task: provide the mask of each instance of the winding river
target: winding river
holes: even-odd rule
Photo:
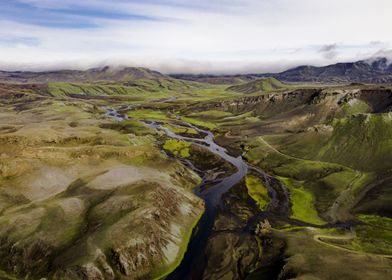
[[[204,200],[205,204],[205,212],[194,231],[186,252],[179,266],[169,275],[165,279],[173,280],[192,279],[201,279],[205,265],[204,251],[208,240],[212,233],[215,219],[218,211],[222,206],[222,195],[229,191],[232,187],[238,183],[250,172],[260,177],[267,188],[270,199],[271,200],[265,211],[253,217],[249,220],[245,230],[253,230],[256,223],[262,219],[273,216],[301,226],[308,226],[322,228],[351,228],[352,223],[350,222],[320,225],[316,225],[296,220],[290,219],[291,209],[290,198],[289,193],[281,181],[267,174],[260,169],[249,165],[245,162],[241,156],[235,157],[229,154],[226,149],[215,143],[213,133],[177,119],[178,124],[174,125],[179,127],[195,129],[198,133],[205,137],[199,138],[187,137],[179,135],[159,123],[152,121],[144,121],[143,123],[147,126],[158,131],[163,131],[167,137],[184,141],[207,148],[208,150],[234,166],[236,168],[236,172],[212,183],[206,182],[204,177],[201,184],[195,188],[195,194]],[[110,108],[105,108],[106,112],[105,116],[116,121],[122,121],[129,118],[126,114],[119,113],[116,109]],[[129,109],[138,105],[130,105],[120,108],[120,112],[125,112]],[[184,160],[189,167],[200,173],[189,160]]]
[[[185,122],[181,125],[175,125],[179,127],[193,128],[201,135],[206,135],[202,138],[185,137],[175,133],[169,129],[156,122],[150,121],[145,121],[144,124],[149,127],[156,130],[165,132],[167,137],[189,142],[195,145],[203,146],[226,161],[231,164],[236,168],[236,172],[220,180],[213,184],[209,183],[207,188],[205,181],[195,188],[195,193],[205,201],[205,212],[194,231],[186,252],[181,264],[166,278],[171,280],[178,279],[197,279],[201,278],[203,264],[204,262],[203,255],[208,239],[211,234],[217,212],[222,202],[222,195],[228,191],[243,179],[250,170],[264,180],[265,185],[267,186],[271,202],[267,208],[266,212],[275,213],[287,217],[290,213],[290,202],[289,195],[283,184],[278,180],[268,175],[260,169],[250,166],[245,162],[241,156],[237,157],[231,156],[226,149],[220,146],[214,142],[214,136],[211,131],[205,130]],[[120,114],[116,109],[110,108],[106,108],[106,116],[116,121],[121,121],[129,118],[124,114]],[[190,168],[194,168],[191,163]]]

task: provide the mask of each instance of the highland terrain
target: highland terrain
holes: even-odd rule
[[[275,75],[204,76],[166,75],[143,68],[98,68],[85,71],[17,72],[0,72],[0,279],[332,279],[389,279],[392,272],[392,106],[391,66],[380,60],[372,63],[363,62],[319,68],[297,68]]]

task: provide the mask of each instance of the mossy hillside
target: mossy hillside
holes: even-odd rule
[[[358,99],[353,99],[345,103],[341,106],[342,112],[340,116],[346,116],[364,113],[369,113],[373,110],[372,109],[365,101]]]
[[[349,166],[366,171],[377,171],[392,168],[392,162],[389,160],[392,156],[392,114],[388,113],[387,114],[369,115],[357,115],[342,119],[335,120],[333,124],[334,128],[333,134],[326,145],[319,152],[318,158],[323,160],[340,163]]]
[[[164,121],[168,121],[172,120],[164,111],[147,109],[139,109],[137,110],[133,110],[128,112],[128,116],[131,118],[133,118],[139,120],[147,120]]]
[[[318,160],[318,156],[320,151],[327,143],[332,134],[332,130],[330,131],[317,132],[313,131],[305,131],[298,133],[293,133],[270,135],[268,135],[261,137],[271,145],[283,153],[296,157],[304,159],[313,160]]]
[[[167,128],[171,131],[177,134],[182,135],[190,135],[194,136],[199,134],[198,133],[196,129],[188,127],[184,127],[173,125],[166,124],[163,126]]]
[[[355,207],[353,212],[358,213],[373,215],[377,215],[391,217],[392,215],[391,207],[392,203],[392,179],[387,175],[379,175],[372,173],[366,173],[354,185],[352,189],[353,196],[360,198]]]
[[[267,188],[259,177],[252,175],[247,175],[245,178],[245,184],[249,195],[256,203],[260,209],[260,210],[264,211],[269,203],[270,201]]]
[[[348,185],[356,178],[357,174],[352,170],[347,169],[342,171],[333,173],[326,176],[319,180],[319,181],[332,188],[336,191],[336,194],[338,194],[347,188]]]
[[[134,101],[141,102],[145,100],[147,101],[153,99],[162,99],[167,98],[173,96],[180,95],[180,94],[163,89],[155,88],[150,88],[142,86],[134,85],[136,86],[131,86],[119,83],[94,83],[90,84],[86,83],[82,84],[72,83],[50,83],[48,86],[49,92],[55,97],[59,97],[66,98],[70,97],[74,95],[79,95],[91,97],[99,97],[103,96],[112,97],[118,97],[125,98],[126,100],[130,99]]]
[[[208,121],[203,120],[191,117],[181,117],[181,121],[182,120],[186,122],[194,125],[197,126],[209,129],[209,130],[213,130],[217,129],[217,125],[214,122]]]
[[[268,170],[279,175],[301,181],[305,181],[309,179],[313,180],[316,178],[322,178],[333,173],[350,169],[338,164],[319,161],[308,160],[281,153],[278,151],[273,149],[264,142],[260,141],[259,137],[248,139],[247,146],[247,153],[245,155],[249,162],[258,166],[265,170]]]
[[[187,116],[197,118],[214,120],[217,119],[219,120],[220,119],[228,117],[232,117],[234,115],[231,113],[226,111],[214,110],[206,110],[208,111],[204,111],[192,113]]]
[[[338,171],[330,174],[317,180],[306,180],[306,187],[309,191],[315,195],[315,203],[316,207],[320,214],[327,213],[329,209],[342,192],[349,188],[351,184],[355,183],[357,179],[357,173],[353,170],[347,169],[342,170],[344,171]]]
[[[367,215],[361,214],[357,216],[359,220],[360,220],[370,225],[387,229],[392,230],[392,218],[384,217],[376,215]]]
[[[56,83],[48,83],[48,90],[53,96],[62,97],[68,96],[75,94],[90,96],[120,96],[124,95],[137,97],[137,96],[142,94],[142,98],[150,99],[152,96],[156,99],[160,97],[162,98],[170,96],[185,96],[198,89],[203,89],[204,85],[192,82],[183,81],[165,77],[160,78],[144,79],[146,78],[137,79],[130,77],[130,81],[119,82],[99,81],[88,83],[89,82],[81,83],[66,83],[62,82]]]
[[[174,139],[169,139],[164,143],[163,148],[176,156],[178,156],[184,158],[188,158],[190,155],[190,151],[189,149],[191,145],[191,143]]]
[[[253,81],[249,82],[239,85],[232,86],[227,89],[229,91],[239,92],[249,94],[254,93],[267,92],[276,90],[280,90],[288,88],[289,86],[272,77],[265,77],[267,78],[263,78]]]
[[[287,232],[279,232],[277,236],[282,236],[286,238],[287,242],[287,247],[286,254],[290,255],[285,266],[285,271],[289,271],[295,275],[300,275],[300,278],[319,279],[362,279],[366,278],[385,279],[389,279],[389,266],[388,261],[384,258],[370,256],[366,256],[360,253],[358,254],[329,246],[321,242],[317,242],[314,238],[314,234],[327,235],[335,235],[336,233],[318,229],[314,229],[304,228],[306,229]],[[336,240],[341,243],[336,245],[341,247],[342,240]],[[338,234],[346,235],[346,232],[339,232]],[[330,239],[325,240],[330,244]]]
[[[292,206],[292,213],[291,218],[310,223],[320,225],[325,223],[319,216],[314,204],[314,198],[311,192],[307,191],[299,183],[283,177],[278,178],[284,183],[285,187],[289,190],[290,194],[290,198]]]
[[[225,90],[227,86],[217,85],[208,85],[207,87],[197,88],[191,91],[185,96],[177,98],[177,101],[181,102],[185,102],[189,106],[195,104],[200,104],[200,102],[206,102],[226,100],[234,97],[238,97],[243,95],[235,92],[229,92]]]
[[[221,110],[213,110],[199,111],[191,113],[187,110],[188,111],[183,112],[187,118],[189,118],[194,122],[195,118],[202,126],[212,128],[218,127],[219,128],[226,128],[229,130],[236,129],[236,126],[241,126],[241,129],[245,129],[245,127],[255,123],[260,122],[260,118],[254,116],[253,112],[249,112],[242,114],[233,114],[232,112]],[[200,123],[204,121],[204,124]]]
[[[230,116],[226,116],[225,118],[219,120],[219,126],[222,128],[230,130],[235,130],[238,134],[238,132],[245,136],[245,138],[247,133],[246,129],[248,126],[252,127],[256,125],[261,124],[261,120],[260,117],[256,116],[253,111],[252,111],[241,114],[234,115]]]
[[[340,246],[353,250],[368,253],[381,254],[385,254],[392,255],[392,230],[381,227],[371,225],[371,226],[364,225],[366,226],[358,226],[355,228],[356,232],[355,238]]]
[[[39,202],[32,202],[26,198],[19,207],[27,203],[31,206],[24,211],[9,203],[6,208],[7,216],[1,215],[0,235],[15,239],[11,244],[18,244],[22,247],[14,247],[13,256],[9,255],[9,250],[3,250],[8,255],[0,258],[6,262],[19,253],[27,258],[18,257],[17,267],[26,267],[26,274],[31,267],[31,259],[35,259],[34,275],[46,276],[47,260],[52,252],[56,253],[55,267],[65,267],[69,264],[81,265],[88,262],[94,263],[97,251],[106,254],[108,249],[108,241],[113,241],[114,248],[119,248],[128,243],[129,234],[123,235],[124,230],[133,233],[145,230],[146,217],[143,213],[157,209],[170,209],[159,204],[162,200],[169,201],[171,206],[176,199],[179,208],[173,221],[178,222],[181,233],[176,240],[176,245],[187,247],[182,242],[186,238],[194,220],[187,211],[194,210],[194,206],[200,202],[189,191],[194,186],[189,186],[189,182],[193,181],[178,163],[164,157],[155,144],[156,139],[146,140],[147,135],[137,136],[133,132],[142,129],[134,119],[124,125],[101,127],[107,120],[66,101],[61,104],[35,104],[31,109],[10,114],[19,123],[23,123],[23,128],[10,135],[1,135],[9,149],[2,145],[1,153],[6,152],[8,161],[22,160],[28,162],[32,169],[21,171],[1,182],[0,190],[9,193],[12,185],[12,194],[3,198],[10,200],[14,197],[38,197]],[[134,174],[127,171],[118,176],[113,176],[109,183],[120,179],[118,188],[129,187],[130,193],[113,193],[113,190],[93,190],[82,183],[62,192],[63,185],[57,186],[53,194],[46,192],[38,196],[37,192],[43,187],[50,185],[44,175],[49,173],[56,178],[56,184],[88,175],[93,178],[109,174],[113,168],[124,168],[129,166],[141,168]],[[127,175],[131,180],[142,175],[148,187],[137,189],[133,186],[125,186],[121,181]],[[160,223],[165,219],[171,219],[161,214],[159,221],[152,219],[150,226],[155,233],[162,229]],[[151,274],[156,269],[172,265],[171,261],[161,266],[148,267],[144,266],[145,270],[151,269]],[[33,257],[23,251],[30,246],[35,246],[33,251],[38,253]],[[148,180],[155,176],[164,184],[158,187]],[[152,244],[165,244],[149,235]],[[97,215],[97,211],[106,208],[113,211],[105,211],[106,215]],[[30,184],[37,178],[43,181],[38,186]],[[189,199],[191,203],[186,207],[180,203]],[[172,236],[171,234],[157,233],[158,237]],[[144,140],[132,146],[131,140]],[[154,170],[159,170],[161,174],[155,175]],[[25,275],[24,270],[19,270],[21,276]],[[144,217],[135,219],[137,213]],[[109,184],[103,182],[101,188]],[[78,244],[72,244],[77,238]],[[177,259],[183,257],[176,254]],[[57,227],[59,222],[63,227]],[[6,232],[13,232],[12,236]],[[159,259],[156,264],[162,263]],[[6,266],[7,271],[12,270]]]
[[[356,170],[338,164],[326,162],[308,160],[294,157],[290,155],[280,153],[273,149],[264,142],[261,142],[256,138],[248,140],[246,157],[250,163],[255,165],[276,175],[289,178],[294,180],[303,182],[303,187],[314,196],[316,209],[319,211],[320,215],[324,215],[328,210],[343,190],[347,189],[353,182],[353,197],[359,197],[363,191],[362,187],[366,185],[366,181],[361,181],[362,177],[358,179]],[[356,192],[354,191],[357,186],[360,191]]]
[[[134,134],[138,136],[151,135],[155,134],[155,131],[149,128],[145,125],[139,121],[135,120],[125,120],[121,122],[110,122],[101,124],[100,127],[106,129],[111,129],[116,130],[122,133],[129,134]]]

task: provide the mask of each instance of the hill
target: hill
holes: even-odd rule
[[[307,65],[305,66],[301,66],[276,74],[272,74],[270,75],[285,82],[307,82],[330,83],[347,83],[351,82],[366,83],[392,83],[392,64],[390,64],[387,58],[379,58],[375,60],[363,60],[355,62],[341,63],[334,64],[322,67],[316,67]]]
[[[158,72],[143,68],[130,67],[120,68],[106,66],[101,68],[94,68],[83,71],[84,70],[60,70],[56,71],[34,72],[18,71],[14,72],[0,71],[0,81],[11,83],[40,83],[63,82],[78,82],[101,81],[107,81],[126,82],[143,79],[156,80],[164,78],[172,79]]]
[[[244,93],[249,94],[254,93],[265,92],[275,90],[283,89],[289,87],[278,80],[272,77],[266,77],[268,78],[263,78],[248,82],[243,84],[232,86],[227,89],[228,90]]]
[[[340,63],[319,67],[308,65],[303,65],[278,73],[260,73],[237,75],[172,75],[172,77],[185,80],[209,83],[214,84],[237,84],[242,82],[251,81],[264,77],[273,77],[283,82],[300,83],[344,84],[351,83],[360,83],[383,84],[392,83],[392,65],[387,58],[382,58],[363,60],[354,62]]]

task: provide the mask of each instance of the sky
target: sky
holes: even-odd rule
[[[345,61],[353,61],[380,56],[392,57],[392,0],[196,0],[19,0],[0,0],[0,70],[27,70],[84,69],[106,65],[121,66],[139,66],[151,68],[166,73],[205,73],[222,74],[276,72],[301,64],[324,65]]]

